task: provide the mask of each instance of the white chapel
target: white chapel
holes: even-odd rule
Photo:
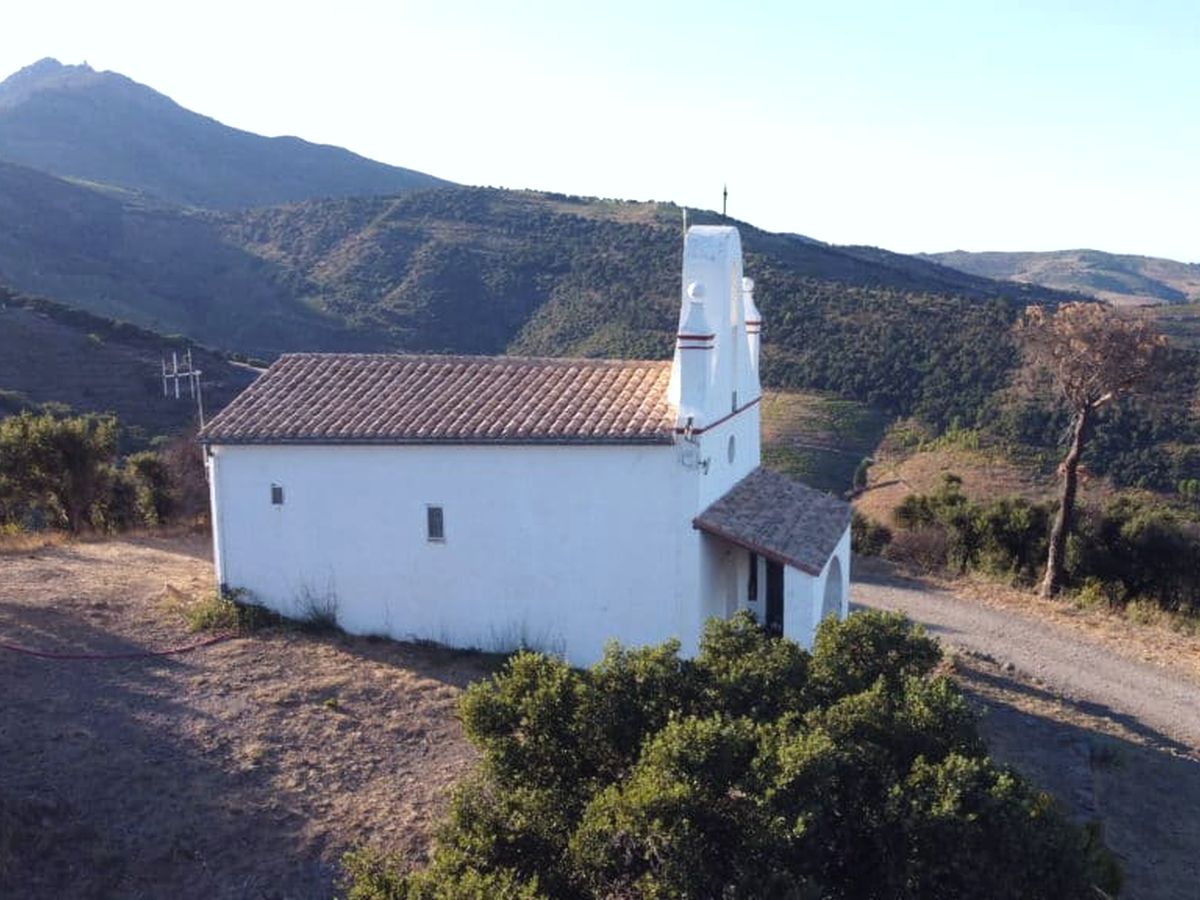
[[[494,651],[527,647],[555,653],[580,666],[599,660],[608,639],[638,646],[674,637],[692,654],[706,619],[748,609],[763,626],[809,646],[821,617],[847,613],[850,544],[848,504],[760,466],[760,318],[743,268],[740,236],[732,226],[694,226],[685,237],[678,336],[672,361],[303,353],[285,354],[202,430],[211,485],[215,563],[219,584],[286,615],[301,616],[313,607],[333,612],[345,631]]]

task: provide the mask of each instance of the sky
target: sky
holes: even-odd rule
[[[1096,249],[1200,261],[1200,4],[1192,0],[1025,0],[754,2],[520,2],[262,2],[14,2],[6,3],[0,33],[0,78],[45,56],[120,72],[227,124],[267,135],[292,134],[463,183],[641,200],[668,200],[696,208],[718,209],[727,183],[729,215],[769,230],[796,232],[834,243],[875,245],[898,251]]]

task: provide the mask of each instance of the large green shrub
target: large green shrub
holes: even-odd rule
[[[10,521],[52,525],[75,532],[92,523],[93,517],[108,498],[114,476],[113,469],[116,454],[117,426],[113,417],[87,416],[68,418],[25,412],[0,420],[0,500],[5,518]]]
[[[936,529],[944,536],[945,558],[943,562],[959,572],[982,570],[1028,583],[1035,580],[1045,557],[1051,507],[1016,497],[1007,497],[985,502],[973,501],[964,494],[958,476],[947,474],[937,490],[930,494],[908,495],[894,511],[896,525],[911,532],[922,529]],[[897,549],[904,547],[907,542],[899,541]]]
[[[851,534],[852,545],[856,553],[864,555],[874,556],[879,555],[883,552],[892,539],[892,532],[885,526],[870,519],[856,509],[852,511]]]
[[[1127,497],[1118,497],[1101,509],[1088,509],[1082,518],[1069,546],[1069,573],[1076,582],[1093,579],[1109,587],[1108,594],[1122,602],[1140,598],[1149,599],[1167,610],[1192,613],[1200,612],[1200,525],[1185,520],[1167,509]]]
[[[870,613],[822,623],[811,655],[785,639],[765,635],[747,614],[708,624],[698,656],[682,661],[675,644],[634,650],[612,646],[599,664],[584,672],[537,654],[517,654],[494,679],[471,686],[462,700],[463,721],[482,761],[459,789],[425,868],[407,873],[384,857],[358,850],[344,860],[351,900],[469,897],[510,898],[889,898],[962,897],[1091,898],[1119,888],[1116,865],[1092,832],[1070,825],[1050,798],[987,758],[971,712],[954,683],[934,672],[941,655],[935,643],[897,614]]]
[[[175,503],[172,475],[160,454],[149,451],[132,454],[121,464],[118,457],[119,424],[112,416],[73,416],[26,412],[0,419],[0,524],[23,529],[61,528],[76,533],[86,528],[108,531],[139,525],[161,525],[173,511]]]
[[[1120,494],[1103,507],[1085,508],[1068,543],[1067,584],[1077,586],[1094,583],[1115,605],[1143,599],[1172,612],[1200,613],[1200,524],[1184,518],[1161,505]],[[928,569],[947,567],[959,572],[975,569],[1026,584],[1036,582],[1045,557],[1052,506],[1011,497],[982,502],[964,496],[959,478],[949,474],[934,493],[908,495],[894,512],[898,531],[884,548],[890,557]]]

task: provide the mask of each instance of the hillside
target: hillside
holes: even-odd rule
[[[185,349],[185,344],[126,324],[119,324],[44,300],[19,296],[0,286],[0,415],[47,403],[66,404],[78,412],[115,412],[123,424],[140,428],[149,436],[185,428],[194,422],[195,406],[187,399],[163,398],[159,354]],[[223,405],[254,379],[254,371],[201,348],[193,348],[193,363],[202,370],[204,397],[211,410]]]
[[[313,144],[294,137],[265,137],[232,128],[179,106],[169,98],[118,73],[95,71],[86,65],[66,66],[45,58],[0,82],[0,159],[27,165],[59,176],[118,187],[182,205],[217,208],[235,208],[292,202],[309,198],[390,194],[448,184],[430,175],[369,160],[338,147]]]
[[[671,204],[602,201],[542,193],[460,188],[386,198],[317,202],[222,216],[228,241],[294,275],[328,312],[403,349],[661,357],[670,352],[678,309],[681,209]],[[1007,285],[885,252],[831,247],[737,222],[747,251],[746,271],[758,281],[757,299],[766,319],[764,375],[770,385],[831,390],[893,411],[918,412],[940,422],[956,415],[969,417],[1003,377],[1013,357],[1003,337],[1016,310],[1028,302],[1056,302],[1066,296],[1034,286]],[[716,214],[688,211],[691,223],[718,222]]]
[[[106,318],[125,320],[162,333],[181,333],[207,344],[259,353],[291,346],[357,347],[341,325],[307,305],[289,288],[280,284],[280,274],[266,261],[225,242],[213,222],[202,214],[143,204],[79,186],[27,168],[0,162],[0,247],[0,282],[24,293],[56,298]]]
[[[1066,250],[1051,252],[991,252],[975,253],[960,251],[920,255],[925,259],[982,277],[1028,283],[1061,290],[1085,293],[1118,305],[1172,304],[1200,301],[1200,264],[1189,264],[1161,258],[1113,254],[1090,250]]]
[[[86,188],[22,167],[0,163],[0,217],[20,225],[0,233],[0,283],[164,333],[181,333],[210,346],[266,357],[288,349],[363,349],[661,357],[669,353],[678,309],[681,209],[670,204],[620,202],[481,188],[446,188],[384,198],[349,198],[243,211],[205,212],[166,208]],[[747,272],[759,281],[758,301],[767,318],[764,376],[774,386],[831,390],[896,413],[918,413],[937,423],[974,418],[984,398],[1002,381],[1013,356],[1003,336],[1017,309],[1029,302],[1055,302],[1066,296],[1039,287],[997,282],[883,251],[828,246],[792,236],[768,233],[739,222],[747,252]],[[718,221],[715,214],[689,211],[692,222]]]

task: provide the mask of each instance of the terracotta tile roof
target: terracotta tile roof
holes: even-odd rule
[[[210,422],[200,434],[201,442],[217,444],[236,443],[670,443],[677,414],[666,398],[671,362],[489,357],[297,353],[284,355]]]
[[[693,521],[696,528],[813,575],[819,575],[850,523],[851,509],[849,504],[778,473],[759,467],[749,474]]]

